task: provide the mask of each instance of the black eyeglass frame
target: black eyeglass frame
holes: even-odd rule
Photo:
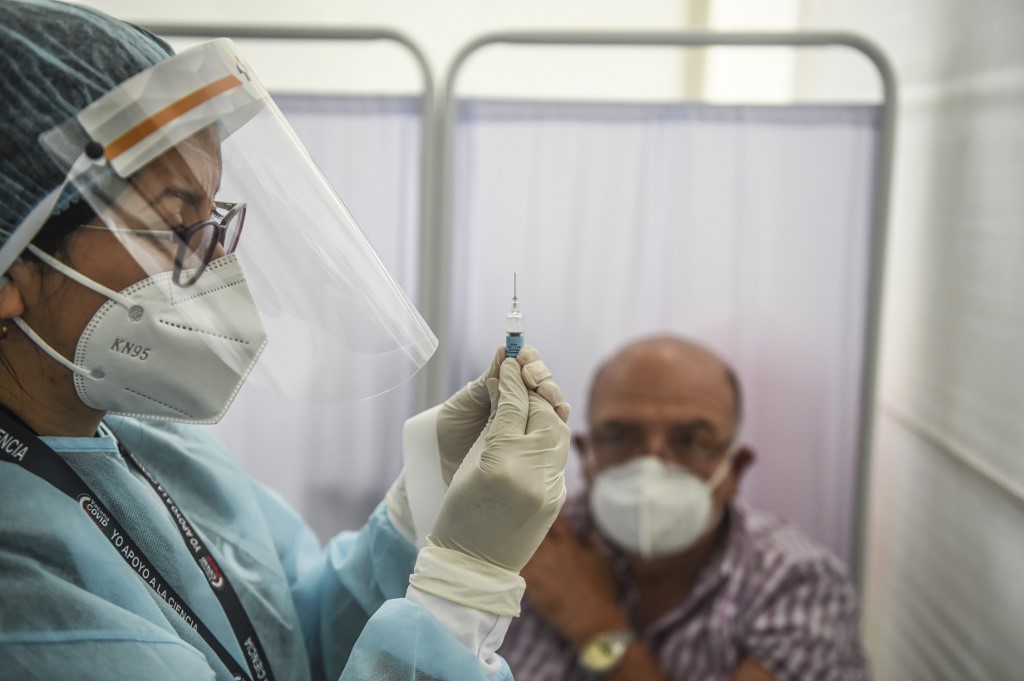
[[[580,434],[580,438],[585,448],[600,456],[607,464],[621,464],[647,454],[661,454],[661,452],[648,451],[643,437],[637,437],[637,432],[609,433],[599,431],[595,433]],[[689,452],[682,455],[674,445],[668,443],[665,448],[670,452],[669,459],[701,473],[713,465],[736,444],[737,428],[725,442],[696,437],[689,446]]]
[[[213,259],[217,245],[223,246],[226,253],[232,253],[237,248],[243,228],[247,205],[244,201],[235,203],[214,201],[215,208],[227,211],[221,218],[203,220],[182,229],[143,229],[117,228],[104,225],[80,225],[88,229],[99,229],[115,233],[122,233],[137,237],[160,239],[178,244],[172,278],[173,282],[179,287],[186,288],[195,284]],[[187,280],[182,281],[185,261],[189,254],[191,238],[198,232],[211,227],[216,230],[216,238],[210,239],[202,254],[202,262],[195,269]],[[238,226],[232,236],[230,243],[226,242],[230,222],[237,216]]]
[[[215,207],[227,211],[219,220],[209,219],[195,223],[184,230],[173,232],[180,240],[175,260],[175,267],[172,278],[175,284],[182,288],[186,288],[196,283],[211,261],[218,245],[223,246],[226,253],[232,253],[237,248],[244,225],[246,209],[246,203],[242,202],[234,203],[215,201]],[[181,277],[191,238],[197,232],[211,226],[217,229],[217,237],[210,240],[206,250],[202,255],[202,263],[196,267],[193,274],[186,282],[182,283]],[[231,243],[225,243],[229,221],[238,214],[238,226],[232,238]]]

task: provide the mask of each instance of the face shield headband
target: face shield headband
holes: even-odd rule
[[[207,268],[236,244],[234,253],[249,285],[270,342],[247,380],[288,400],[330,402],[372,397],[401,383],[423,366],[435,349],[438,341],[374,252],[363,234],[230,40],[221,39],[192,48],[137,74],[63,123],[40,136],[40,143],[100,218],[85,229],[100,233],[135,276],[133,282],[164,274],[184,291],[201,280]],[[47,219],[64,185],[42,200],[0,249],[0,271],[7,271]],[[209,322],[201,305],[192,306],[198,328]]]

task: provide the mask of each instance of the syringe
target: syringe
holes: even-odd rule
[[[516,357],[523,345],[524,341],[524,337],[523,333],[524,329],[523,316],[519,309],[517,294],[517,286],[516,275],[514,272],[514,290],[511,309],[507,316],[506,327],[506,357]]]

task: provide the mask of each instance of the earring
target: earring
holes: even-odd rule
[[[0,325],[0,340],[7,339],[9,332],[9,325],[5,322]]]

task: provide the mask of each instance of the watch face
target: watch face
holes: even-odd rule
[[[601,634],[589,642],[582,650],[580,656],[580,664],[589,671],[601,673],[610,671],[619,663],[632,639],[632,635],[628,632],[614,632],[606,634]]]

